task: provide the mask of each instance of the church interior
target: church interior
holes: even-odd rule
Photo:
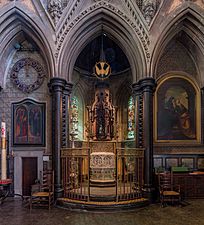
[[[0,176],[0,211],[5,212],[11,210],[12,204],[18,207],[17,198],[27,206],[21,210],[21,214],[28,211],[36,213],[38,206],[48,206],[49,210],[63,214],[63,209],[97,211],[108,211],[127,210],[127,213],[144,208],[151,214],[157,206],[157,212],[171,208],[175,211],[196,207],[200,208],[204,194],[204,77],[204,0],[34,0],[33,0],[0,0],[0,121],[1,125]]]

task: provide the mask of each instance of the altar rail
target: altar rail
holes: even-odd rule
[[[62,180],[64,192],[64,197],[75,200],[79,200],[87,202],[91,200],[92,201],[100,199],[102,201],[116,201],[116,202],[129,200],[136,199],[141,197],[141,191],[143,184],[143,179],[144,175],[143,171],[144,165],[144,149],[128,148],[116,148],[114,154],[114,170],[111,170],[113,174],[113,181],[111,186],[105,183],[106,184],[101,187],[92,184],[92,179],[91,178],[93,174],[92,167],[93,161],[90,148],[62,148],[61,151]],[[104,160],[104,153],[100,152],[98,156],[102,155]],[[107,173],[107,168],[101,171]],[[98,167],[101,168],[102,162],[99,162],[100,166]]]

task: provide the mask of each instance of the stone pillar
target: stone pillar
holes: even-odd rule
[[[136,129],[136,146],[139,147],[144,147],[145,149],[144,162],[144,190],[146,194],[147,192],[147,197],[151,198],[152,187],[153,183],[153,94],[155,90],[156,84],[154,79],[149,77],[141,80],[132,86],[134,94],[135,94],[136,106],[136,124],[137,122]]]
[[[145,158],[144,166],[145,168],[145,174],[144,181],[145,187],[149,188],[150,187],[151,189],[153,182],[153,94],[155,90],[156,84],[154,79],[152,78],[146,78],[140,81],[139,80],[143,95],[143,106],[144,104],[143,111],[143,119],[144,117],[143,126],[144,138]]]
[[[63,92],[62,105],[62,147],[66,147],[66,148],[70,147],[69,140],[69,122],[70,100],[70,95],[72,90],[73,84],[71,83],[66,83],[65,88]]]
[[[60,160],[61,152],[61,148],[62,132],[61,125],[62,105],[62,94],[66,84],[66,80],[59,78],[52,78],[49,83],[48,86],[52,95],[52,146],[53,158],[54,178],[54,188],[55,198],[58,198],[63,196],[63,192],[61,180],[61,158]]]

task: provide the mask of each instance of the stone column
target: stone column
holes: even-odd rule
[[[58,198],[63,196],[63,192],[61,180],[61,158],[60,160],[61,152],[61,148],[62,132],[61,125],[62,105],[62,94],[66,84],[66,80],[59,78],[52,78],[49,83],[48,86],[52,95],[52,146],[53,158],[54,178],[54,188],[55,198]]]
[[[152,78],[146,78],[144,79],[139,81],[141,89],[142,89],[143,97],[143,125],[144,138],[145,158],[144,167],[145,171],[144,184],[146,188],[151,188],[153,183],[153,94],[155,90],[156,84],[154,79]]]
[[[62,147],[66,147],[66,148],[70,147],[69,140],[69,120],[70,114],[69,116],[70,106],[70,95],[72,90],[73,84],[71,83],[66,83],[65,88],[63,92],[62,105]]]
[[[149,77],[141,80],[136,83],[132,85],[134,95],[135,95],[136,120],[136,147],[141,147],[145,148],[144,163],[144,189],[145,193],[148,195],[147,197],[151,198],[152,187],[153,183],[153,94],[155,90],[156,84],[154,79]]]

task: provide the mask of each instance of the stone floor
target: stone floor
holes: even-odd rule
[[[172,206],[168,206],[162,209],[159,204],[154,204],[147,207],[142,208],[129,211],[111,212],[99,212],[95,213],[91,212],[71,211],[57,208],[53,208],[50,212],[46,209],[33,209],[30,214],[29,209],[22,205],[21,199],[15,198],[7,198],[5,202],[0,206],[0,225],[65,225],[132,225],[204,225],[204,200],[190,200],[184,203],[183,207]]]

